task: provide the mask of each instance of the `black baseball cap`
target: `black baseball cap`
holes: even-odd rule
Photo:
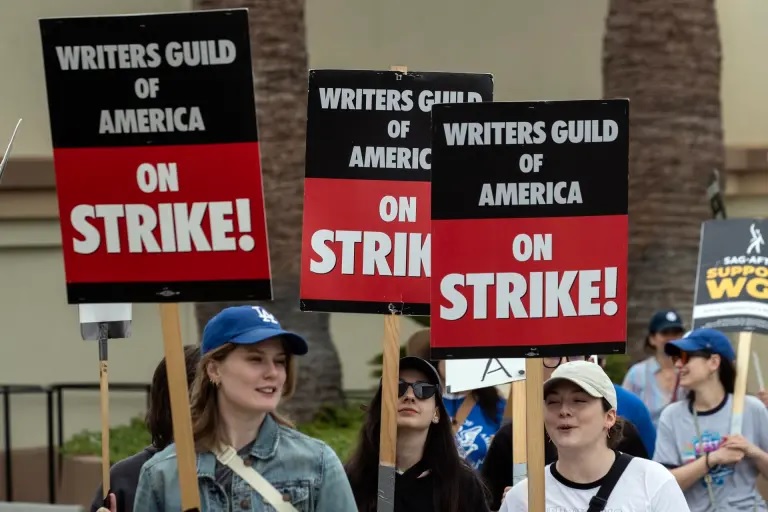
[[[437,386],[440,390],[441,386],[441,382],[440,377],[435,367],[428,361],[419,357],[413,356],[406,356],[400,359],[399,366],[399,370],[410,369],[417,370],[424,374],[430,383]]]

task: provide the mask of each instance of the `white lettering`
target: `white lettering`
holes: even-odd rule
[[[418,233],[395,233],[393,237],[384,232],[366,231],[333,230],[321,229],[312,234],[310,245],[314,253],[310,260],[310,271],[319,274],[327,274],[335,269],[340,252],[341,274],[377,275],[405,277],[413,277],[430,276],[431,235]]]
[[[77,205],[70,211],[70,223],[80,237],[72,237],[73,250],[79,254],[92,254],[104,246],[107,253],[159,253],[225,251],[234,251],[239,249],[245,251],[253,250],[255,243],[250,233],[250,212],[248,199],[236,199],[237,209],[231,201],[186,203],[163,203],[155,206],[136,204]],[[210,241],[203,228],[206,224],[210,226]],[[127,249],[120,241],[127,240]],[[234,228],[235,218],[239,229]]]
[[[603,278],[603,273],[609,274],[616,271],[615,267],[608,267],[602,270],[577,270],[538,272],[532,272],[528,275],[511,272],[488,273],[450,274],[442,279],[440,285],[440,295],[449,305],[440,304],[439,317],[446,320],[458,320],[467,315],[469,308],[468,296],[472,296],[472,319],[485,319],[489,318],[488,297],[493,295],[496,308],[492,317],[497,319],[520,318],[550,318],[600,315],[602,290],[598,284]],[[612,308],[606,308],[606,316],[616,306],[613,301],[607,300],[605,304],[610,304]],[[613,298],[608,294],[607,299]]]
[[[128,109],[102,110],[100,115],[99,134],[148,133],[181,132],[205,131],[205,127],[199,107],[192,107]]]
[[[497,184],[486,183],[482,184],[478,206],[522,206],[564,204],[583,204],[579,181],[570,182],[496,183]]]
[[[385,168],[408,169],[420,169],[431,170],[431,148],[378,147],[365,146],[367,147],[354,146],[350,157],[349,168]]]

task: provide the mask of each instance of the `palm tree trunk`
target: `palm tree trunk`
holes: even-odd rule
[[[628,97],[630,101],[630,141],[629,216],[630,225],[628,309],[629,352],[634,361],[640,357],[649,319],[656,308],[675,307],[684,318],[691,318],[700,228],[701,222],[711,216],[706,190],[713,168],[723,169],[724,157],[720,94],[721,74],[721,50],[715,0],[610,0],[604,40],[603,66],[604,98]]]
[[[193,0],[194,9],[249,8],[251,46],[263,176],[273,281],[274,301],[262,304],[280,320],[283,326],[306,336],[310,344],[310,354],[300,362],[299,384],[295,397],[285,405],[285,411],[299,421],[309,420],[322,405],[340,405],[342,400],[340,360],[329,333],[329,314],[303,313],[298,309],[301,244],[307,91],[307,60],[304,0]],[[200,331],[211,316],[228,304],[216,303],[196,304],[196,318]]]

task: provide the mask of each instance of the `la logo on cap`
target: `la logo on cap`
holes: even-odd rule
[[[261,319],[265,322],[273,323],[274,324],[278,324],[277,319],[270,313],[264,309],[260,306],[252,306],[252,309],[256,311]]]
[[[675,313],[673,312],[668,312],[666,316],[666,318],[667,320],[672,322],[677,320],[677,317]]]

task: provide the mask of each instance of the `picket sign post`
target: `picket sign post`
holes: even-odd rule
[[[159,305],[163,337],[164,351],[167,371],[174,441],[176,447],[182,511],[201,511],[198,487],[196,460],[189,402],[189,392],[187,384],[186,367],[180,325],[178,303],[162,303]]]
[[[761,290],[767,281],[768,273],[767,259],[763,254],[768,228],[768,220],[759,218],[710,219],[702,223],[693,310],[693,329],[712,328],[731,333],[738,333],[736,348],[736,377],[733,396],[731,434],[741,434],[745,399],[750,362],[753,333],[768,334],[768,308]]]
[[[382,358],[382,392],[378,487],[377,512],[393,512],[396,474],[397,416],[398,385],[400,344],[400,317],[394,308],[390,308],[391,313],[384,318],[384,333]],[[389,71],[398,71],[402,73],[407,73],[407,66],[391,66]]]
[[[516,381],[511,384],[509,397],[507,406],[512,408],[511,416],[512,420],[512,438],[513,486],[527,477],[527,402],[526,398],[527,388],[527,379],[524,381]]]
[[[272,301],[273,297],[255,99],[252,93],[254,81],[247,8],[165,13],[39,19],[47,91],[68,302],[72,304],[159,303],[183,512],[201,510],[186,369],[179,318],[179,303]],[[101,381],[106,390],[106,351],[103,352]],[[126,36],[135,43],[123,44]],[[105,401],[103,419],[108,419]]]
[[[752,351],[754,368],[758,384],[758,390],[765,390],[765,384],[760,363],[759,357],[756,351]]]
[[[110,480],[110,443],[108,359],[108,339],[128,338],[131,334],[132,308],[131,304],[114,303],[112,304],[79,304],[78,308],[81,336],[82,340],[94,340],[98,341],[99,365],[100,412],[101,425],[102,479],[103,498],[107,497],[111,489]]]
[[[2,158],[0,162],[0,181],[1,181],[5,169],[9,160],[13,144],[20,125],[22,121],[21,117],[17,122]]]
[[[736,367],[736,376],[734,390],[731,425],[731,434],[742,434],[742,429],[744,404],[746,392],[751,350],[752,336],[752,332],[740,332],[738,336]]]
[[[430,316],[431,235],[430,230],[431,133],[428,118],[433,104],[451,102],[492,100],[493,81],[490,75],[462,73],[409,72],[405,66],[391,66],[389,70],[310,70],[308,80],[307,139],[302,236],[302,258],[299,306],[303,312],[354,313],[385,315],[382,360],[382,393],[377,506],[379,512],[393,512],[396,466],[397,411],[401,316]]]
[[[545,472],[543,400],[543,367],[542,360],[538,358],[531,358],[526,360],[526,399],[527,455],[526,459],[528,478],[528,510],[542,512],[546,510],[544,482],[545,484]]]
[[[527,511],[545,512],[543,357],[622,353],[626,351],[626,281],[628,250],[628,200],[629,102],[625,99],[600,100],[520,102],[492,102],[435,105],[432,110],[432,212],[431,343],[434,358],[501,357],[526,358],[524,413],[517,402],[511,405],[518,418],[513,433],[513,482],[527,473]],[[600,165],[573,168],[572,161],[592,161]],[[525,435],[520,435],[520,423],[525,424]],[[515,443],[525,439],[525,448]]]

